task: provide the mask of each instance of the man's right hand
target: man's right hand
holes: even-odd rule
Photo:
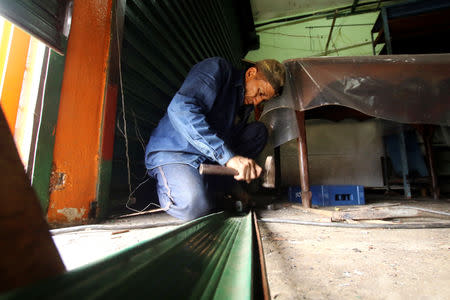
[[[233,156],[226,164],[226,166],[237,170],[239,174],[233,177],[237,180],[244,180],[248,183],[257,178],[261,175],[262,169],[254,160],[241,156]]]

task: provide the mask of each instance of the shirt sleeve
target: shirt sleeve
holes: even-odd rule
[[[174,128],[194,147],[210,159],[223,165],[231,158],[236,155],[225,145],[225,143],[214,130],[212,130],[206,119],[206,115],[212,108],[217,95],[221,88],[226,75],[217,64],[211,65],[205,64],[203,65],[199,64],[191,71],[181,87],[172,100],[168,108],[168,113],[169,119]]]

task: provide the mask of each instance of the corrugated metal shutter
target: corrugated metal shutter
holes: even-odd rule
[[[137,0],[128,0],[126,6],[122,55],[123,88],[130,149],[131,167],[135,186],[145,172],[143,145],[147,143],[150,133],[163,115],[169,102],[194,64],[208,57],[221,56],[227,59],[237,67],[241,66],[241,60],[249,50],[259,47],[259,43],[256,35],[249,1],[193,0],[155,0],[151,1]],[[128,190],[127,184],[124,139],[120,131],[116,131],[112,180],[111,199],[119,205],[123,205],[123,199]],[[117,119],[122,126],[122,107],[119,100]]]
[[[51,48],[61,54],[65,51],[68,33],[70,24],[72,1],[66,0],[0,0],[0,14],[32,35],[41,40]],[[65,22],[67,17],[68,22]]]

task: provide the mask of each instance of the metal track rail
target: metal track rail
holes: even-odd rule
[[[267,282],[264,289],[265,270],[259,266],[263,261],[262,252],[255,247],[261,246],[257,232],[255,217],[252,212],[242,216],[230,216],[224,213],[216,213],[190,222],[160,236],[136,245],[94,264],[71,271],[52,279],[2,295],[0,299],[20,299],[24,298],[43,299],[138,299],[142,298],[163,299],[244,299],[261,298],[268,299]]]

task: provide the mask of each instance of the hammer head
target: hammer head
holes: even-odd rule
[[[262,186],[266,188],[275,188],[275,162],[272,156],[268,156],[266,159],[264,167],[263,177],[263,181]]]

